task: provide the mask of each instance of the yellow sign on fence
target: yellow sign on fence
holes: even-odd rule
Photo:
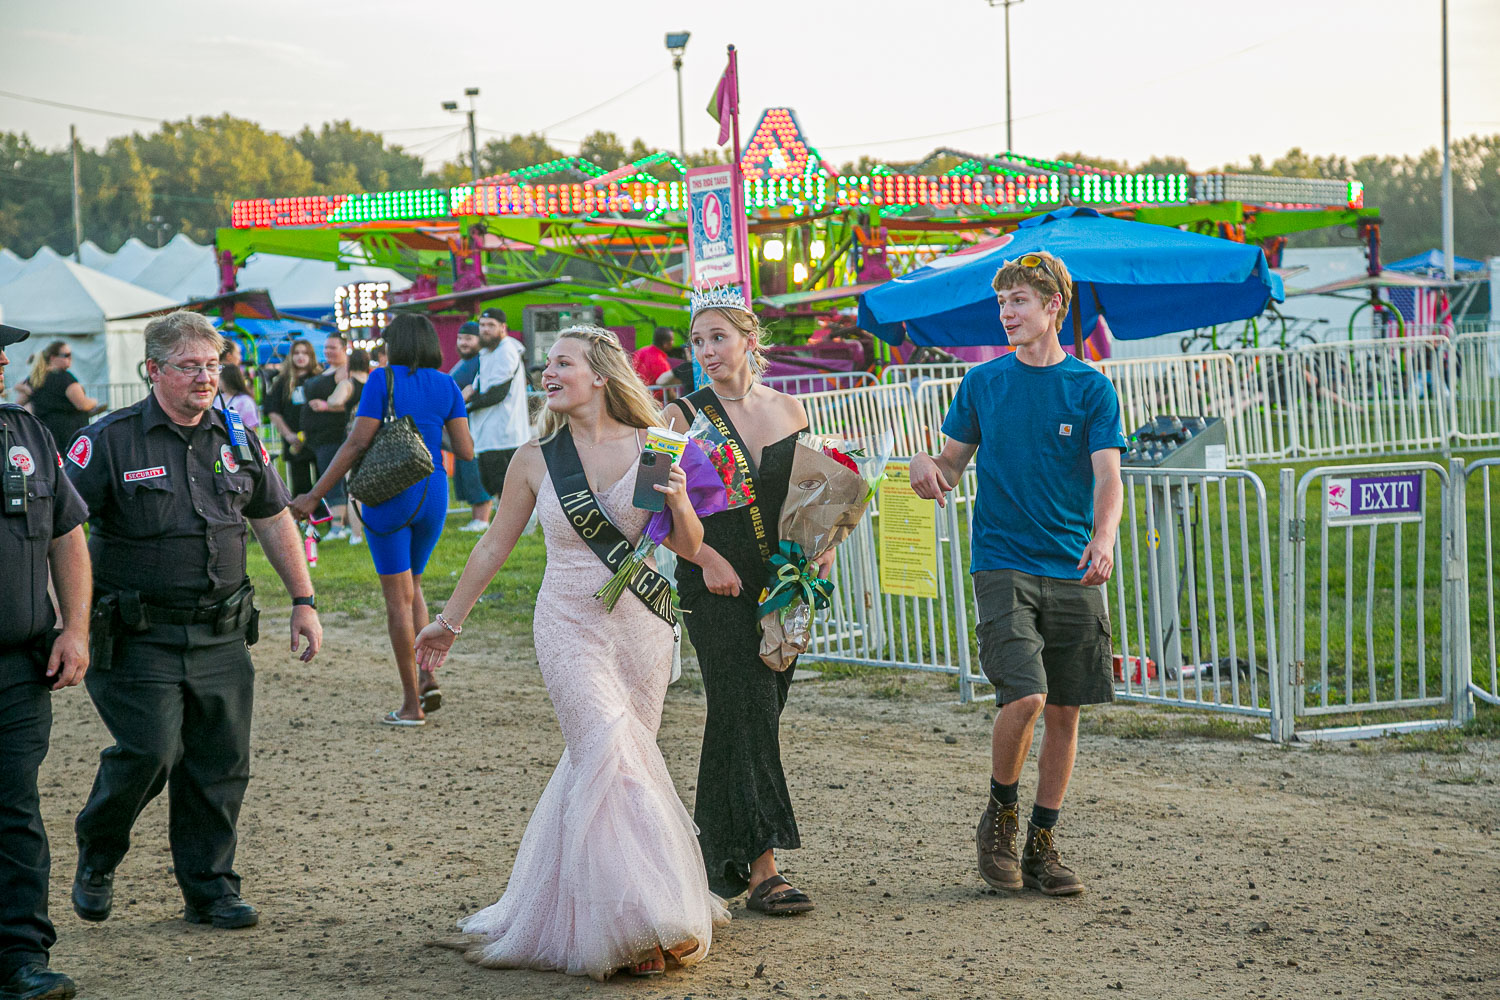
[[[938,559],[934,501],[919,499],[909,484],[909,463],[892,461],[887,465],[879,493],[879,540],[878,553],[881,593],[897,596],[938,598]]]

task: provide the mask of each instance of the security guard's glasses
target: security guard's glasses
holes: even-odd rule
[[[218,376],[223,369],[223,365],[216,363],[208,364],[180,365],[170,362],[162,362],[162,366],[195,380],[201,375]]]

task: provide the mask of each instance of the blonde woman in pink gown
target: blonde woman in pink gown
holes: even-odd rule
[[[671,671],[673,628],[632,592],[623,593],[610,613],[594,595],[613,574],[575,527],[583,479],[598,508],[634,548],[651,515],[631,504],[644,427],[661,424],[659,413],[613,334],[588,327],[564,331],[550,352],[543,378],[547,399],[541,437],[518,450],[507,473],[496,519],[478,542],[443,613],[417,637],[417,655],[423,670],[440,666],[475,602],[508,557],[534,508],[544,531],[548,559],[534,617],[534,648],[567,746],[524,832],[505,892],[497,903],[458,922],[465,935],[453,943],[472,961],[488,967],[552,970],[602,979],[621,969],[635,975],[658,975],[668,963],[690,965],[707,956],[714,926],[728,922],[728,912],[707,885],[694,824],[677,795],[655,740]],[[684,474],[676,467],[664,492],[674,525],[664,544],[685,557],[697,553],[703,526],[687,500]]]

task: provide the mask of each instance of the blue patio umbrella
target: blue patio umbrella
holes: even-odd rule
[[[1080,291],[1073,302],[1086,337],[1102,312],[1115,338],[1140,339],[1253,317],[1284,296],[1281,279],[1272,272],[1261,248],[1163,226],[1104,217],[1093,209],[1068,207],[1023,221],[1017,230],[942,258],[865,293],[859,299],[859,326],[898,346],[907,336],[918,345],[945,346],[1005,345],[1007,341],[990,281],[1001,264],[1030,252],[1046,250],[1064,261]],[[1071,316],[1063,323],[1062,343],[1072,344],[1074,323]]]

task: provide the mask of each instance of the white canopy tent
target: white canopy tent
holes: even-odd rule
[[[143,333],[147,320],[110,320],[114,317],[170,306],[173,300],[56,255],[51,261],[33,262],[24,274],[0,287],[0,309],[7,324],[32,331],[32,336],[15,354],[25,351],[26,358],[12,357],[18,368],[26,367],[26,359],[52,339],[67,339],[73,348],[72,373],[97,397],[112,383],[138,385],[140,364],[144,359]],[[115,406],[115,402],[104,395],[103,400]],[[19,384],[20,376],[6,381]]]

